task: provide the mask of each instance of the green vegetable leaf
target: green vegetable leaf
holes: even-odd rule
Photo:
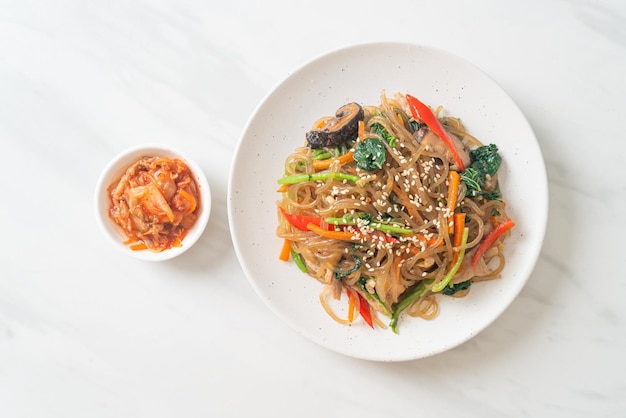
[[[475,197],[482,191],[482,187],[485,182],[485,176],[481,174],[478,170],[472,167],[469,167],[460,174],[460,180],[465,183],[467,187],[468,193],[471,197]]]
[[[491,200],[501,200],[502,198],[501,193],[496,189],[495,189],[491,192],[489,193],[483,190],[482,193],[482,194],[486,199]]]
[[[412,119],[408,122],[408,123],[410,130],[413,133],[419,130],[421,126],[422,125],[418,122]]]
[[[494,176],[498,170],[502,161],[501,157],[498,153],[498,147],[494,144],[489,144],[471,151],[470,154],[472,161],[472,167],[476,169],[480,172],[486,175]]]
[[[386,160],[386,149],[381,140],[374,138],[368,138],[357,144],[354,151],[354,158],[357,162],[357,166],[362,169],[368,171],[374,171],[382,168]]]
[[[375,123],[370,126],[375,129],[375,133],[379,135],[386,140],[391,147],[395,147],[396,143],[396,137],[388,132],[381,123]]]
[[[478,148],[470,152],[470,156],[472,160],[472,164],[460,174],[461,181],[465,183],[467,187],[467,195],[471,197],[483,196],[485,198],[491,200],[500,200],[501,196],[497,189],[487,193],[483,188],[486,182],[486,175],[494,176],[501,165],[502,159],[498,153],[498,147],[494,144],[490,144]]]
[[[365,277],[361,277],[357,282],[357,284],[361,289],[365,295],[366,299],[377,302],[382,309],[385,314],[391,317],[392,313],[391,311],[384,303],[380,298],[380,297],[374,290],[374,293],[370,293],[367,289],[366,284],[368,279]]]
[[[358,215],[359,218],[363,220],[368,224],[372,222],[374,220],[372,216],[372,215],[369,214],[364,212],[359,212]]]
[[[463,282],[455,284],[451,286],[448,286],[442,290],[442,294],[450,296],[460,291],[466,290],[471,286],[472,282],[471,280],[468,280]]]
[[[359,269],[361,268],[362,262],[360,258],[354,255],[353,254],[353,258],[355,262],[355,264],[353,267],[346,271],[342,272],[335,271],[335,275],[336,279],[340,279],[348,276]]]

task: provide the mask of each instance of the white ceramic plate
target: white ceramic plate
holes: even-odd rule
[[[510,304],[522,289],[533,269],[541,248],[547,220],[547,181],[544,162],[532,129],[516,104],[493,80],[473,65],[449,53],[423,46],[398,43],[377,43],[352,46],[322,56],[297,69],[266,96],[252,115],[238,143],[229,179],[228,204],[230,228],[236,252],[245,273],[254,289],[273,311],[303,336],[324,347],[352,357],[380,361],[401,361],[421,358],[448,350],[472,338],[494,321]],[[389,328],[372,330],[360,320],[349,326],[341,326],[328,316],[319,303],[320,284],[298,270],[293,263],[279,261],[278,256],[282,242],[275,234],[277,223],[276,202],[279,198],[277,180],[282,176],[285,157],[304,142],[305,133],[319,117],[333,114],[337,108],[349,101],[377,105],[383,89],[390,95],[396,92],[410,93],[431,106],[443,105],[450,115],[461,117],[468,130],[485,143],[497,143],[504,161],[500,170],[501,189],[507,201],[507,213],[517,222],[506,248],[507,265],[500,280],[476,284],[466,298],[439,297],[440,312],[438,317],[431,321],[402,316],[399,325],[399,334],[394,334]],[[347,306],[344,299],[336,308]]]

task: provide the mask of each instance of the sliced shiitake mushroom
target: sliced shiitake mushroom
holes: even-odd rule
[[[417,141],[423,145],[425,145],[427,150],[433,150],[445,156],[450,163],[453,170],[459,170],[459,168],[452,152],[446,143],[442,139],[426,128],[420,128],[414,135]],[[454,135],[450,134],[450,136],[455,146],[457,153],[459,156],[465,167],[469,167],[471,161],[469,148],[459,138]]]
[[[341,107],[335,112],[335,117],[325,118],[320,120],[320,126],[311,130],[306,133],[306,137],[308,144],[311,148],[320,148],[326,146],[335,146],[341,144],[346,141],[356,138],[358,134],[358,125],[359,121],[364,119],[364,110],[359,104],[352,102]]]

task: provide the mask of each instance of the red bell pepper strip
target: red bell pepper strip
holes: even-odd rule
[[[308,232],[310,231],[307,226],[309,224],[313,224],[319,227],[323,227],[321,225],[324,218],[318,217],[314,217],[297,215],[288,213],[282,208],[279,208],[282,214],[288,222],[296,228],[302,231]],[[333,230],[332,226],[329,225],[329,230]]]
[[[471,263],[474,268],[478,262],[484,254],[492,245],[495,241],[507,231],[511,229],[515,224],[513,220],[508,217],[505,221],[497,225],[485,238],[479,246],[477,250],[472,259]]]
[[[358,296],[359,300],[359,312],[360,314],[363,318],[366,323],[372,328],[374,328],[373,322],[372,318],[369,304],[365,298],[358,292],[356,292]]]
[[[406,98],[412,113],[412,117],[425,123],[432,132],[443,140],[447,144],[451,151],[454,159],[459,168],[459,171],[463,171],[465,168],[452,139],[441,123],[428,106],[409,94],[406,94]]]

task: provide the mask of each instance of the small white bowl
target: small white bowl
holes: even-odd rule
[[[110,161],[98,179],[95,194],[95,207],[97,220],[104,234],[114,246],[128,255],[138,259],[150,261],[159,261],[171,259],[181,254],[193,246],[202,234],[208,222],[211,209],[211,191],[205,174],[195,161],[170,147],[156,144],[145,144],[128,149],[120,153]],[[111,185],[119,180],[128,167],[141,157],[160,156],[167,158],[177,158],[183,161],[191,171],[198,186],[200,198],[200,210],[199,217],[184,238],[180,247],[175,247],[159,252],[147,250],[132,250],[129,245],[123,244],[126,238],[122,230],[112,219],[109,215],[109,211],[111,203],[108,190]]]

